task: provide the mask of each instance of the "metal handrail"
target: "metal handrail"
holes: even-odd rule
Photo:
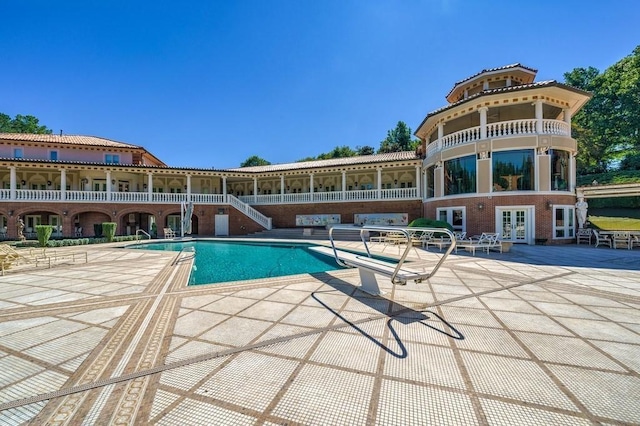
[[[445,228],[398,227],[370,226],[365,225],[361,227],[338,225],[334,225],[329,230],[329,237],[336,262],[342,266],[348,267],[349,265],[340,260],[337,251],[333,237],[333,230],[336,229],[350,231],[359,231],[361,240],[363,243],[369,258],[373,258],[364,234],[370,231],[379,232],[390,232],[401,233],[406,237],[407,247],[398,262],[391,276],[391,282],[394,284],[402,283],[402,280],[395,280],[399,272],[400,272],[409,252],[413,247],[411,240],[412,234],[427,232],[446,234],[451,241],[450,246],[436,264],[430,273],[425,275],[425,279],[435,274],[450,253],[455,249],[456,241],[454,234],[449,230]]]
[[[147,236],[149,238],[147,239],[152,239],[151,235],[145,231],[141,229],[138,229],[136,232],[135,237],[136,235],[136,240],[139,240],[138,235],[141,233]]]

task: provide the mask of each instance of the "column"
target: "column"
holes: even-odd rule
[[[488,107],[482,107],[477,110],[480,114],[480,139],[486,139],[487,137],[487,115]]]
[[[9,166],[10,172],[10,199],[15,201],[16,197],[16,192],[17,182],[16,169],[14,166],[10,167]]]
[[[418,198],[421,197],[421,187],[420,182],[421,170],[421,166],[417,166],[415,167],[416,177],[416,195]]]
[[[254,177],[253,180],[253,185],[254,203],[257,203],[258,190],[258,186],[257,177]]]
[[[314,174],[310,174],[310,186],[309,191],[311,195],[310,196],[311,200],[313,200],[314,186]]]
[[[186,200],[187,202],[191,201],[191,175],[186,175],[187,185],[187,190],[186,188],[187,194]]]
[[[569,136],[571,136],[571,112],[569,108],[565,108],[564,110],[563,108],[563,115],[564,121],[567,125],[568,126]]]
[[[341,189],[342,191],[341,198],[343,201],[346,200],[346,171],[342,171],[342,176]]]
[[[438,141],[440,142],[443,137],[443,131],[444,123],[439,121],[437,129],[438,133]]]
[[[61,181],[60,179],[61,187],[61,200],[64,201],[66,200],[66,169],[62,169],[60,170],[61,176]]]
[[[226,176],[223,176],[222,184],[223,196],[223,203],[227,203],[227,180]]]
[[[381,195],[382,185],[382,170],[383,169],[379,168],[377,170],[377,199],[382,199]]]
[[[543,128],[543,104],[542,100],[536,100],[535,105],[536,130],[537,135],[538,134],[542,134]]]
[[[285,184],[284,175],[281,175],[280,178],[280,201],[283,202],[284,202],[285,187]]]
[[[111,201],[112,197],[111,196],[112,190],[111,177],[111,173],[112,172],[108,171],[106,173],[106,197],[107,201]]]
[[[148,172],[147,177],[147,192],[148,202],[152,202],[153,200],[153,174]]]
[[[425,189],[423,197],[422,196],[423,201],[427,199],[428,189],[427,191],[427,187],[428,181],[427,183],[428,175],[427,177],[428,171],[428,169],[423,169],[422,178],[422,187],[426,188]]]

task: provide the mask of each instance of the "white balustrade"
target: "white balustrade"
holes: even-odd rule
[[[11,194],[11,190],[9,189],[0,189],[0,200],[10,200]]]
[[[496,122],[487,124],[486,129],[488,139],[526,135],[536,135],[536,119],[522,119],[520,120],[515,120]],[[427,145],[426,155],[427,159],[443,150],[463,144],[474,142],[481,140],[481,127],[477,126],[449,134]],[[570,125],[563,121],[548,119],[542,120],[542,134],[546,134],[566,136],[571,136],[571,130]]]
[[[66,201],[71,202],[102,202],[107,201],[106,192],[102,191],[66,191]]]
[[[199,204],[223,204],[224,194],[197,194],[191,193],[190,195],[192,203]]]
[[[61,191],[53,190],[39,190],[21,189],[16,191],[16,200],[23,201],[61,201]]]

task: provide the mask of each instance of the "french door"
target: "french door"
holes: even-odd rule
[[[508,241],[516,243],[529,243],[532,241],[533,229],[533,210],[530,208],[499,208],[497,211],[497,224],[496,228],[500,234],[500,238],[504,241]]]

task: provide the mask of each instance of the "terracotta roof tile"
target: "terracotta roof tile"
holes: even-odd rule
[[[499,67],[484,69],[477,73],[473,75],[458,81],[454,83],[453,87],[445,97],[446,98],[451,95],[451,94],[455,89],[459,85],[467,81],[471,80],[480,75],[486,73],[505,70],[509,69],[520,68],[536,73],[539,70],[525,66],[519,63],[515,63]]]
[[[248,167],[229,169],[225,169],[231,171],[254,172],[259,173],[316,168],[343,166],[362,164],[379,163],[391,161],[413,160],[421,158],[413,151],[397,152],[350,157],[322,160],[307,161],[301,162]]]
[[[142,147],[93,136],[73,135],[38,134],[15,133],[0,133],[0,140],[6,140],[28,142],[37,142],[53,144],[63,144],[76,145],[97,146],[119,148],[130,148],[142,149]]]

